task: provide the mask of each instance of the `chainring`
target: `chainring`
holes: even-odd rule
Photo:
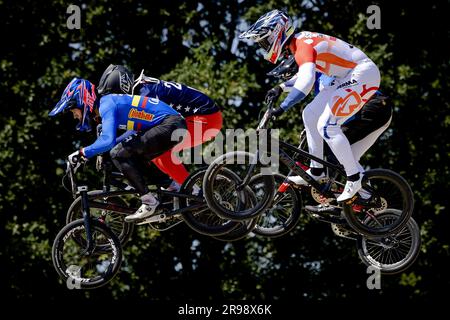
[[[322,195],[317,189],[313,188],[311,188],[311,195],[314,200],[319,204],[328,204],[334,200],[336,199],[334,197],[328,198]],[[316,181],[318,182],[322,185],[324,185],[329,182],[329,178],[327,177],[323,177]],[[331,189],[333,190],[337,189],[337,186],[335,182],[334,181],[331,185]]]
[[[371,208],[369,210],[371,213],[376,215],[382,213],[388,208],[388,204],[385,198],[381,197],[380,200],[380,206]]]

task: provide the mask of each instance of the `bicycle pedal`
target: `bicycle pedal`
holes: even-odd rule
[[[345,200],[345,204],[350,205],[357,199],[358,199],[358,196],[356,195],[354,196],[350,199],[346,201]]]
[[[149,223],[161,222],[165,221],[167,217],[166,214],[159,214],[152,216],[143,220],[143,221],[136,223],[137,225],[141,225]]]

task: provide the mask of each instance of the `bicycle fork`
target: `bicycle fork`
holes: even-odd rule
[[[90,221],[91,219],[90,214],[88,198],[88,187],[86,186],[78,186],[77,190],[81,197],[81,206],[84,223],[86,234],[87,245],[82,254],[91,254],[94,248],[94,244],[93,242]]]

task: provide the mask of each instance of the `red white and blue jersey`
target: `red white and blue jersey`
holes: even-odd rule
[[[89,158],[101,153],[108,151],[116,145],[116,133],[117,129],[125,129],[130,132],[137,131],[145,131],[161,123],[166,117],[171,115],[182,116],[168,105],[158,99],[134,95],[112,94],[101,97],[99,111],[102,121],[102,133],[93,144],[83,149],[84,155]]]
[[[211,114],[219,111],[219,108],[213,100],[205,94],[195,89],[180,83],[169,81],[171,82],[148,77],[144,77],[141,84],[139,94],[143,96],[157,98],[169,105],[182,115],[185,117],[195,115],[202,115]]]
[[[293,83],[291,91],[282,103],[280,107],[286,110],[302,100],[306,96],[307,96],[313,87],[315,80],[316,72],[335,78],[343,78],[349,74],[352,69],[356,67],[359,63],[369,58],[358,48],[338,38],[314,32],[309,32],[305,31],[296,34],[290,42],[288,46],[290,50],[294,55],[296,63],[299,67],[297,75],[295,77],[295,81],[291,81],[287,84]],[[289,89],[289,85],[282,86],[283,89]]]

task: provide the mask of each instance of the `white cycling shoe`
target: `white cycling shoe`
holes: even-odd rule
[[[298,185],[306,186],[309,185],[307,181],[306,181],[300,176],[289,176],[288,179],[289,180],[294,183]],[[306,172],[306,173],[316,180],[318,180],[324,177],[325,177],[325,173],[320,174],[322,175],[317,176],[313,175],[310,170],[309,168]]]
[[[355,196],[361,189],[362,187],[362,180],[363,176],[361,173],[360,176],[359,180],[355,181],[347,181],[343,192],[337,199],[338,202],[343,202],[348,200]]]
[[[155,202],[157,203],[151,205],[143,203],[140,208],[134,214],[126,216],[124,220],[127,222],[134,222],[140,220],[142,220],[153,215],[159,204],[159,201]]]

